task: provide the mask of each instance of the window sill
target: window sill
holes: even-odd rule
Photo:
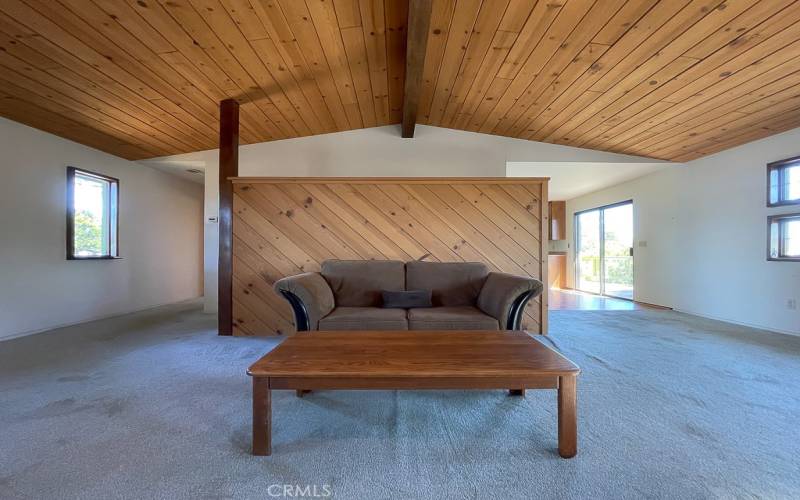
[[[85,257],[67,256],[67,260],[81,261],[102,260],[122,260],[124,257],[114,256],[92,257]]]
[[[768,202],[767,205],[768,208],[779,207],[798,205],[800,205],[800,199],[797,199],[793,200],[788,200],[776,202]]]

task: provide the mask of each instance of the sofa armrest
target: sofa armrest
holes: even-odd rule
[[[533,278],[517,276],[504,273],[490,272],[479,295],[477,305],[485,313],[497,319],[501,327],[507,330],[519,330],[521,326],[521,319],[524,308],[528,301],[540,295],[543,290],[542,282]]]
[[[334,297],[329,285],[320,273],[313,272],[282,278],[274,283],[274,289],[289,302],[293,310],[295,318],[295,324],[298,331],[317,330],[319,320],[329,314],[335,308]]]

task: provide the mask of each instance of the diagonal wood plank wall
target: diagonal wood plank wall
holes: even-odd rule
[[[547,283],[547,179],[441,178],[432,179],[386,178],[381,179],[309,178],[235,178],[234,182],[233,265],[233,311],[234,335],[268,335],[294,333],[291,309],[272,289],[273,282],[284,276],[318,270],[324,259],[374,259],[484,262],[493,270],[531,276]],[[546,293],[528,306],[523,324],[530,331],[547,333],[547,297]]]

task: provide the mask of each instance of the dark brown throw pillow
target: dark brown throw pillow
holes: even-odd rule
[[[383,308],[426,308],[432,306],[431,295],[431,291],[420,290],[404,291],[390,291],[382,290],[383,304]]]

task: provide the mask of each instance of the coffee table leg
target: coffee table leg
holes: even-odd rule
[[[252,454],[258,456],[266,456],[271,454],[271,391],[269,387],[269,379],[262,377],[253,377],[253,403]]]
[[[563,376],[559,377],[558,400],[558,435],[559,453],[562,458],[571,458],[575,456],[577,452],[577,403],[576,388],[577,376]]]
[[[510,389],[509,391],[509,395],[512,396],[525,396],[525,389]]]

